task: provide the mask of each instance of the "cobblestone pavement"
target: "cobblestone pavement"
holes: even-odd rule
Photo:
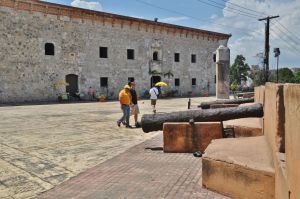
[[[48,105],[12,106],[0,107],[0,198],[30,198],[34,197],[40,193],[50,189],[63,182],[105,161],[122,153],[132,147],[161,133],[158,132],[144,134],[141,129],[127,129],[123,127],[119,128],[116,124],[116,120],[121,116],[121,111],[118,102],[110,102],[100,103],[97,102],[93,103],[61,104]],[[186,110],[188,98],[179,98],[177,99],[167,99],[159,100],[157,107],[158,112],[166,112]],[[142,114],[151,112],[150,100],[143,100],[139,102]],[[204,100],[209,100],[213,98],[192,98],[192,107],[194,107]]]
[[[146,199],[151,198],[155,199],[159,198],[182,199],[186,198],[189,199],[193,198],[210,199],[224,199],[225,197],[202,188],[201,183],[202,163],[201,158],[195,158],[192,154],[166,153],[158,149],[162,148],[162,135],[159,135],[154,138],[136,146],[121,154],[93,168],[39,196],[40,199],[61,199],[70,198],[77,199],[81,198],[88,199],[104,199],[125,198],[132,199],[137,198]]]

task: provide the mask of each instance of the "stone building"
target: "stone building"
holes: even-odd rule
[[[213,61],[213,53],[220,44],[226,43],[231,35],[214,32],[135,18],[77,8],[33,0],[0,0],[0,41],[1,45],[0,54],[0,99],[2,103],[33,101],[52,101],[57,100],[57,94],[62,92],[86,94],[89,87],[93,87],[98,95],[102,94],[109,98],[116,98],[120,89],[126,84],[129,78],[134,78],[137,83],[137,90],[140,96],[150,89],[151,82],[166,81],[169,85],[167,90],[178,90],[177,95],[202,95],[205,91],[215,95],[215,65]],[[61,85],[65,80],[69,85]]]

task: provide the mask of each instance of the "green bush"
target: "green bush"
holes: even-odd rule
[[[238,89],[238,84],[236,83],[232,83],[230,86],[230,90],[234,92]]]

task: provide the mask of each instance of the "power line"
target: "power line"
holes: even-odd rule
[[[253,16],[253,15],[246,14],[242,11],[238,10],[238,12],[236,11],[230,10],[232,11],[226,10],[233,13],[237,13],[237,14],[252,18],[257,18],[257,16]],[[199,2],[204,4],[209,5],[213,7],[215,7],[223,10],[224,8],[225,7],[221,7],[217,5],[202,1],[203,0],[196,0]],[[238,9],[233,9],[236,10]]]
[[[273,30],[269,33],[274,36],[275,35],[278,39],[279,37],[282,41],[286,41],[284,42],[280,42],[283,43],[293,54],[298,55],[297,51],[298,52],[300,53],[300,51],[296,48],[294,48],[294,46],[289,45],[289,41],[285,38],[283,38],[277,35],[275,31],[271,28],[269,29]],[[225,0],[221,0],[227,3],[244,9],[255,12],[260,14],[267,15],[263,12],[258,12],[254,10],[252,10],[248,8],[246,8],[237,4],[231,3],[232,2],[228,2]],[[292,36],[298,40],[300,39],[295,35],[295,34],[288,30],[284,25],[279,22],[279,20],[275,20],[278,24],[292,35]],[[298,43],[297,41],[292,38],[289,37],[291,40],[297,43]],[[278,30],[283,33],[289,35],[285,32],[280,29]],[[296,44],[292,43],[290,44],[294,45]]]
[[[296,35],[297,34],[295,34],[289,30],[288,31],[288,27],[287,29],[283,24],[281,24],[279,20],[275,21],[277,20],[274,21],[277,23],[283,28],[287,31],[294,37],[298,40],[300,40]],[[275,25],[276,25],[277,24],[275,24]]]
[[[287,34],[287,37],[285,37],[279,36],[280,39],[284,39],[289,45],[294,46],[292,47],[296,49],[297,50],[298,50],[298,46],[295,44],[293,40],[291,40],[291,39]],[[282,33],[284,34],[284,31],[283,33],[280,29],[276,29],[278,30]],[[273,32],[277,32],[273,29],[272,30]],[[278,31],[277,33],[279,34]]]
[[[278,29],[278,30],[284,34],[292,41],[298,44],[299,46],[300,44],[297,40],[296,40],[293,38],[294,36],[295,37],[299,40],[297,37],[283,25],[278,21],[280,20],[275,21],[283,28],[287,31],[289,32],[282,31],[282,28],[281,30],[279,26]],[[265,14],[260,12],[259,12],[243,7],[233,3],[228,2],[226,3],[232,4],[234,5],[242,8],[245,9],[258,13]],[[213,3],[220,5],[224,5],[222,4],[221,4],[212,0],[208,0],[206,1],[215,2]],[[293,37],[292,38],[288,33],[289,33],[293,36]],[[201,1],[201,2],[204,0],[198,0],[196,1]],[[232,8],[228,6],[226,6],[229,8]],[[241,10],[235,9],[236,10],[240,11]],[[248,13],[246,14],[252,14],[250,13],[246,12]],[[226,2],[225,0],[222,1]],[[273,24],[272,21],[271,23]],[[274,25],[276,25],[275,23]]]
[[[285,46],[289,48],[291,52],[296,54],[295,49],[299,54],[300,52],[300,50],[296,48],[294,47],[296,46],[292,46],[295,44],[289,42],[286,38],[282,37],[281,37],[276,33],[278,32],[273,31],[275,30],[271,28],[272,31],[271,34],[273,33],[273,37],[275,35],[276,37],[285,42],[281,42],[284,43]]]
[[[283,42],[284,45],[287,46],[290,50],[291,48],[292,53],[294,53],[295,55],[299,55],[295,53],[294,49],[293,49],[288,45],[286,45],[288,44]],[[278,37],[279,36],[274,33],[273,34],[274,34]],[[278,66],[278,61],[277,63],[277,68]],[[272,35],[272,32],[271,33]],[[278,75],[278,74],[277,73],[277,75]]]
[[[284,38],[280,38],[280,36],[276,34],[276,32],[271,28],[272,31],[269,33],[272,35],[279,38],[285,42],[281,42],[289,49],[290,49],[291,52],[296,55],[300,55],[299,54],[295,52],[295,50],[300,53],[300,51],[299,50],[294,48],[288,44],[289,42]]]
[[[253,14],[246,11],[243,11],[239,9],[232,7],[228,6],[227,7],[225,3],[225,5],[220,3],[213,0],[206,0],[212,2],[218,5],[225,6],[225,8],[227,8],[238,11],[240,13],[242,13],[253,16],[254,17],[258,17],[262,15]]]
[[[285,31],[281,31],[283,30],[279,28],[281,27],[278,27],[278,30],[284,34],[286,34],[287,37],[291,40],[299,45],[300,45],[299,41],[298,43],[299,38],[287,28],[282,24],[278,21],[280,20],[275,20],[275,22],[279,24],[284,30],[285,28]],[[244,7],[234,3],[228,2],[230,1],[222,0],[223,1],[229,4],[245,9],[256,13],[263,14],[265,15],[266,14],[262,12],[258,12],[254,10]],[[275,24],[271,22],[272,24],[277,25]],[[213,0],[208,0],[211,1]],[[286,31],[288,32],[285,32]]]
[[[138,2],[145,4],[149,6],[163,10],[174,13],[178,14],[194,19],[201,21],[209,22],[210,23],[225,27],[229,27],[230,26],[227,26],[223,24],[213,22],[209,20],[206,20],[202,19],[189,15],[185,14],[181,12],[176,11],[171,9],[161,7],[147,2],[145,2],[141,0],[135,0]],[[243,31],[250,31],[248,30],[239,28],[232,28],[234,29],[239,30],[243,30],[241,31],[240,32],[245,34],[249,36],[252,36],[248,33]],[[223,9],[222,7],[216,6],[221,9],[221,8]],[[284,40],[287,42],[287,41],[285,38]],[[287,45],[286,42],[285,45]],[[297,51],[299,50],[297,49],[296,49]],[[274,31],[273,28],[272,30]],[[196,0],[198,1],[200,0]],[[231,28],[233,27],[231,27],[229,28]],[[291,48],[290,46],[289,48]]]
[[[262,12],[260,12],[247,8],[234,3],[228,2],[230,1],[222,0],[223,1],[226,3],[230,4],[243,9],[253,12],[260,14],[259,16],[268,15],[266,13]]]
[[[296,39],[295,41],[293,37],[292,37],[284,31],[281,29],[279,28],[281,27],[277,27],[276,31],[277,30],[278,30],[282,33],[285,34],[286,38],[290,40],[291,42],[295,42],[293,43],[291,43],[297,47],[295,44],[294,43],[295,43],[299,45],[300,45],[300,44]],[[273,31],[275,31],[274,29]]]
[[[213,22],[210,20],[206,20],[189,15],[185,14],[181,12],[176,11],[171,9],[161,7],[144,1],[140,0],[134,0],[138,2],[149,6],[152,7],[166,11],[173,13],[179,14],[183,16],[184,16],[197,20],[212,23],[210,24],[215,24],[220,26],[227,27],[227,28],[239,30],[240,32],[250,36],[248,32],[249,31],[251,30],[247,29],[238,28],[230,26],[229,26],[222,24],[214,22]]]

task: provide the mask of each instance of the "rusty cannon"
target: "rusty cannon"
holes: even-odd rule
[[[163,123],[168,122],[189,122],[192,120],[195,122],[207,122],[224,121],[233,119],[253,117],[263,117],[263,108],[261,104],[255,104],[253,105],[238,107],[218,109],[205,109],[193,110],[177,112],[158,114],[144,114],[141,119],[142,130],[146,133],[153,131],[163,130]]]
[[[206,102],[202,102],[198,107],[204,109],[209,109],[211,105],[220,104],[237,104],[250,103],[254,102],[254,98],[245,98],[241,99],[230,99],[218,100]]]

